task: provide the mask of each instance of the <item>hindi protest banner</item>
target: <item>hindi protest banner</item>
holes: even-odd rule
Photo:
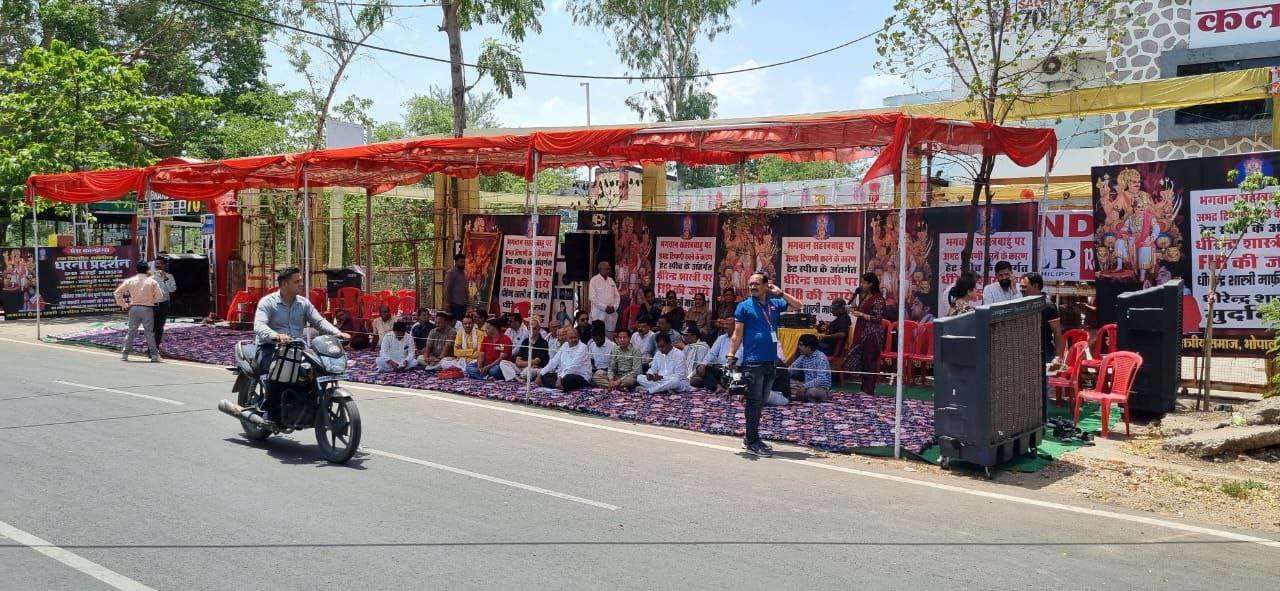
[[[1271,198],[1272,191],[1244,193],[1234,189],[1190,191],[1190,210],[1193,223],[1199,232],[1212,229],[1225,243],[1225,253],[1235,251],[1229,259],[1218,261],[1218,286],[1213,321],[1215,328],[1238,329],[1265,329],[1258,309],[1265,303],[1280,296],[1280,226],[1274,222],[1253,227],[1237,240],[1235,236],[1226,236],[1221,227],[1230,219],[1232,206],[1238,200],[1253,202],[1265,201]],[[1193,293],[1202,313],[1206,312],[1209,296],[1209,268],[1215,256],[1212,239],[1200,237],[1192,240]],[[1153,256],[1160,248],[1160,242],[1147,246],[1148,253],[1139,252],[1139,256]],[[1278,211],[1272,213],[1272,220],[1280,215]]]
[[[533,261],[535,274],[533,278],[534,297],[529,316],[538,316],[545,324],[550,318],[557,236],[539,236],[534,239],[521,235],[503,235],[502,272],[499,281],[499,312],[515,311],[517,304],[529,301],[530,279],[530,261]]]
[[[136,258],[132,247],[120,246],[71,246],[39,249],[39,290],[36,285],[35,266],[30,248],[2,249],[3,281],[0,295],[7,318],[33,318],[38,308],[44,316],[64,316],[118,311],[114,298],[114,291],[121,281],[133,273],[132,268]]]
[[[687,310],[692,305],[694,294],[701,293],[710,301],[715,278],[716,239],[712,237],[670,237],[660,236],[656,238],[655,261],[655,291],[660,297],[669,291],[674,291],[681,307]]]
[[[1068,282],[1094,281],[1096,273],[1093,244],[1094,224],[1093,212],[1089,210],[1046,212],[1043,217],[1043,229],[1040,240],[1040,273],[1045,281]]]
[[[983,234],[974,235],[974,247],[971,256],[970,266],[979,277],[977,291],[972,302],[974,306],[981,305],[981,291],[985,285],[981,279],[985,253],[989,249],[992,268],[1000,260],[1011,262],[1015,277],[1031,272],[1032,264],[1033,232],[994,232],[989,238]],[[947,293],[959,278],[961,271],[961,257],[966,239],[966,233],[941,233],[939,237],[939,287],[938,304],[939,316],[946,316],[950,309]],[[993,272],[988,275],[988,284],[997,281]]]
[[[860,279],[862,242],[860,237],[830,237],[825,239],[806,237],[782,237],[781,288],[803,303],[802,312],[814,314],[820,321],[831,321],[834,317],[830,312],[831,301],[836,298],[842,298],[851,303]]]

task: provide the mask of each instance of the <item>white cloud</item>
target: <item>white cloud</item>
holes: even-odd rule
[[[812,112],[832,110],[838,110],[838,107],[833,107],[830,103],[830,98],[833,93],[832,87],[806,77],[795,82],[794,89],[799,101],[797,111],[802,112]]]
[[[894,95],[908,93],[911,89],[907,82],[897,76],[882,74],[872,74],[861,77],[855,85],[852,98],[853,108],[869,108],[883,106],[883,98]]]
[[[761,70],[717,76],[708,84],[708,90],[717,97],[717,114],[723,117],[745,116],[755,114],[758,98],[766,91],[766,72]],[[727,70],[735,70],[755,67],[759,65],[753,58],[745,62],[724,68]]]

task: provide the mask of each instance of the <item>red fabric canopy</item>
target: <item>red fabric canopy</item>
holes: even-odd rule
[[[438,172],[464,178],[507,172],[532,179],[535,153],[538,167],[617,166],[673,161],[691,165],[732,164],[768,155],[778,155],[792,161],[833,160],[849,162],[879,149],[879,155],[866,174],[867,179],[900,172],[902,149],[926,145],[931,151],[1004,155],[1023,167],[1056,155],[1056,136],[1053,130],[1003,127],[986,123],[948,120],[889,113],[765,119],[735,124],[695,123],[688,126],[593,128],[533,132],[521,135],[472,136],[459,138],[419,138],[291,154],[249,157],[205,162],[167,160],[145,168],[37,175],[28,178],[29,194],[71,203],[85,203],[118,198],[148,186],[153,190],[178,199],[211,200],[240,189],[261,188],[300,189],[305,185],[363,187],[372,195],[419,181],[426,175]]]

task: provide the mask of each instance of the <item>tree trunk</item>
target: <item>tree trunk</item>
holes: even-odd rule
[[[995,160],[993,156],[983,156],[975,179],[969,208],[966,214],[969,218],[969,224],[966,237],[966,242],[961,257],[961,272],[972,272],[971,260],[974,244],[974,239],[978,224],[977,208],[984,189],[989,189],[990,176]]]
[[[985,200],[985,204],[984,213],[985,217],[984,224],[984,244],[983,271],[982,280],[979,285],[985,286],[989,279],[991,270],[990,251],[990,247],[992,231],[992,202],[993,198],[989,181],[984,184]]]
[[[1211,365],[1213,348],[1212,344],[1213,334],[1213,319],[1218,281],[1218,270],[1217,249],[1215,247],[1209,270],[1209,295],[1205,319],[1205,338],[1203,348],[1203,354],[1204,360],[1202,385],[1199,398],[1197,402],[1197,410],[1208,411],[1208,404],[1211,388]]]
[[[444,15],[444,28],[447,34],[450,55],[451,93],[453,129],[453,137],[463,137],[466,126],[466,84],[463,72],[463,54],[458,13],[460,2],[447,2],[443,5]],[[438,216],[436,221],[437,253],[452,253],[450,240],[461,240],[460,227],[457,217],[457,207],[460,201],[458,183],[456,178],[445,177],[449,185],[448,189],[445,193],[445,202],[437,205]],[[444,277],[441,273],[453,257],[441,255],[436,258],[440,263],[437,273],[437,280],[442,282]]]

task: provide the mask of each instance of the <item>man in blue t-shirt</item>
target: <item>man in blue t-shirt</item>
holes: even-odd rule
[[[744,446],[749,454],[764,457],[772,456],[772,448],[760,439],[758,431],[762,410],[775,376],[775,369],[778,362],[778,341],[777,330],[781,313],[791,308],[801,309],[802,305],[797,299],[785,293],[769,280],[769,276],[761,271],[750,276],[748,283],[749,298],[738,303],[734,313],[735,324],[729,347],[730,351],[738,351],[741,344],[743,369],[748,385],[745,397],[746,432]],[[728,355],[727,360],[729,367],[740,361],[733,355]]]

